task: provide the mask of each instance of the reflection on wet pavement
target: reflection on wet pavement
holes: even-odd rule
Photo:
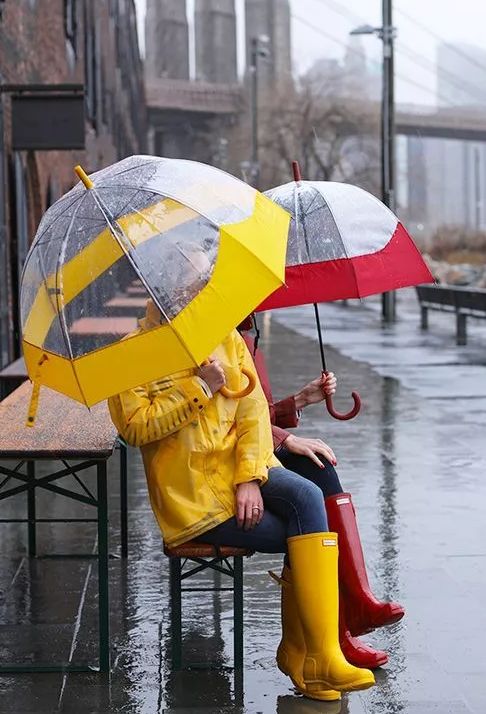
[[[336,408],[346,409],[352,388],[362,393],[363,412],[352,422],[334,422],[319,405],[305,411],[300,434],[321,437],[333,445],[343,486],[354,494],[371,584],[378,596],[403,601],[408,613],[403,622],[371,634],[364,639],[390,652],[390,665],[377,672],[377,687],[343,696],[342,702],[320,703],[296,695],[289,680],[276,669],[274,658],[280,632],[278,588],[266,572],[279,569],[279,557],[259,555],[245,560],[245,669],[240,677],[232,671],[232,593],[194,592],[183,595],[184,671],[171,673],[168,565],[147,498],[141,461],[136,451],[130,451],[130,555],[128,561],[110,560],[112,648],[113,670],[109,677],[93,673],[0,675],[0,712],[36,712],[174,714],[233,712],[244,714],[339,714],[440,714],[483,713],[486,703],[486,651],[482,641],[486,620],[483,603],[486,577],[486,529],[482,512],[486,494],[484,474],[484,408],[478,408],[478,399],[462,399],[456,363],[441,366],[440,378],[448,380],[457,401],[444,399],[446,387],[440,393],[434,367],[412,369],[412,354],[430,364],[433,355],[418,344],[408,349],[404,336],[380,333],[364,309],[351,308],[351,318],[344,307],[323,306],[322,314],[330,325],[327,337],[340,351],[328,350],[329,367],[340,376]],[[2,661],[67,657],[75,641],[74,661],[95,659],[97,630],[96,569],[83,560],[27,560],[23,526],[0,524],[0,657]],[[307,313],[290,312],[263,318],[261,345],[269,360],[276,397],[283,396],[319,373],[318,352]],[[39,526],[39,552],[87,550],[96,544],[92,526]],[[461,356],[463,372],[470,368],[484,379],[476,391],[486,397],[485,365],[474,337]],[[111,551],[119,549],[117,467],[114,459],[110,473]],[[83,504],[65,506],[60,497],[50,495],[40,498],[42,514],[53,516],[85,514]],[[22,500],[0,505],[1,517],[22,517],[24,504]],[[435,335],[437,362],[450,347],[438,344],[450,336]],[[213,587],[216,574],[202,573],[197,586]],[[86,587],[84,606],[79,608],[82,589]],[[354,342],[360,361],[352,361]],[[470,379],[464,391],[475,391]]]

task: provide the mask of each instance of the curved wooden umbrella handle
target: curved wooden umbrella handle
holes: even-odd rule
[[[255,386],[256,382],[255,378],[252,372],[248,371],[246,368],[242,368],[242,373],[247,377],[248,381],[247,386],[243,389],[239,391],[233,391],[224,386],[218,391],[226,398],[238,399],[242,398],[246,396],[252,392]],[[209,364],[209,360],[205,360],[202,364],[207,366]]]
[[[247,368],[242,368],[242,373],[248,378],[248,383],[246,387],[239,391],[234,391],[230,390],[226,387],[222,387],[219,391],[225,398],[239,399],[251,393],[255,387],[256,381],[253,373],[246,369]]]
[[[353,418],[360,412],[361,406],[361,400],[360,396],[355,390],[351,393],[354,403],[354,405],[351,410],[347,413],[340,413],[334,408],[332,395],[324,394],[327,409],[330,415],[334,418],[338,420],[349,420]],[[324,379],[329,372],[323,371],[322,375]]]
[[[326,395],[325,398],[326,406],[329,413],[332,417],[338,420],[349,420],[355,417],[359,412],[361,408],[361,399],[358,393],[352,390],[352,397],[354,401],[354,405],[352,409],[347,413],[341,413],[336,411],[333,405],[333,400],[332,395]]]

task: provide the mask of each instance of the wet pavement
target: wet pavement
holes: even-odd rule
[[[329,367],[339,375],[338,409],[348,409],[351,389],[361,392],[363,412],[353,422],[333,422],[319,405],[306,410],[300,428],[301,435],[320,436],[333,445],[343,486],[354,494],[371,583],[378,596],[397,599],[408,608],[403,622],[365,637],[390,653],[390,663],[377,673],[377,687],[345,696],[341,703],[315,703],[294,695],[289,680],[276,669],[274,657],[279,638],[279,592],[266,570],[279,568],[279,558],[258,555],[245,560],[245,666],[242,683],[232,672],[232,602],[230,593],[195,592],[184,595],[184,663],[194,667],[174,674],[169,667],[170,632],[167,559],[161,553],[161,540],[148,503],[141,461],[135,449],[130,452],[129,560],[110,559],[111,614],[113,667],[111,677],[94,674],[0,674],[0,712],[47,714],[57,712],[160,714],[276,713],[281,714],[377,714],[478,714],[486,709],[486,667],[484,591],[486,587],[486,520],[483,513],[486,500],[484,417],[486,412],[486,324],[471,321],[469,345],[456,348],[452,316],[430,313],[430,333],[421,333],[415,299],[405,296],[399,304],[400,323],[387,329],[380,325],[377,301],[322,306]],[[25,526],[0,524],[0,660],[40,660],[55,657],[82,661],[96,656],[96,569],[93,563],[71,559],[30,561],[25,556]],[[262,346],[268,358],[276,397],[287,395],[289,382],[298,387],[319,372],[319,358],[311,309],[300,308],[262,317]],[[39,552],[92,550],[96,544],[93,526],[59,525],[39,526]],[[119,553],[118,463],[115,457],[110,467],[111,551]],[[66,506],[58,495],[41,498],[43,515],[84,515],[83,505]],[[0,517],[22,517],[25,498],[0,504]],[[212,576],[201,577],[202,587],[213,585]],[[200,663],[213,663],[213,669],[202,669]]]

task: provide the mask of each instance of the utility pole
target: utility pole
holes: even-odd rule
[[[258,189],[260,184],[259,147],[258,134],[258,57],[269,57],[269,51],[268,47],[269,39],[267,35],[262,35],[251,38],[250,47],[250,76],[251,86],[250,90],[251,94],[251,166],[250,170],[253,186]]]
[[[369,35],[373,34],[382,40],[383,50],[382,95],[381,118],[381,172],[382,200],[394,213],[396,208],[395,201],[395,113],[394,90],[394,43],[396,32],[392,20],[392,0],[382,0],[382,27],[375,27],[368,25],[363,25],[350,32],[351,35]],[[382,294],[382,318],[385,323],[393,323],[396,318],[396,295],[393,290]]]
[[[382,0],[382,20],[381,37],[383,44],[382,112],[381,123],[381,167],[382,189],[382,201],[395,213],[395,112],[394,89],[394,49],[395,29],[392,22],[392,0]],[[382,317],[385,323],[390,323],[396,321],[396,294],[392,291],[382,294]]]
[[[251,92],[251,166],[250,171],[252,178],[252,182],[255,188],[259,189],[259,169],[258,136],[258,79],[257,72],[258,50],[258,37],[251,37],[251,55],[250,70]]]

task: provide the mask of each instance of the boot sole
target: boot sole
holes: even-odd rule
[[[305,688],[298,684],[288,671],[277,661],[278,668],[282,673],[290,678],[295,689],[304,696],[313,700],[324,701],[339,701],[341,698],[341,693],[331,688],[328,691],[324,688],[319,688],[312,692],[310,692]]]
[[[375,682],[374,678],[367,680],[357,680],[341,685],[343,686],[332,685],[331,683],[319,681],[320,682],[305,682],[308,695],[312,697],[312,695],[320,690],[332,689],[338,691],[345,691],[343,692],[351,691],[364,690],[374,686],[376,682]]]

